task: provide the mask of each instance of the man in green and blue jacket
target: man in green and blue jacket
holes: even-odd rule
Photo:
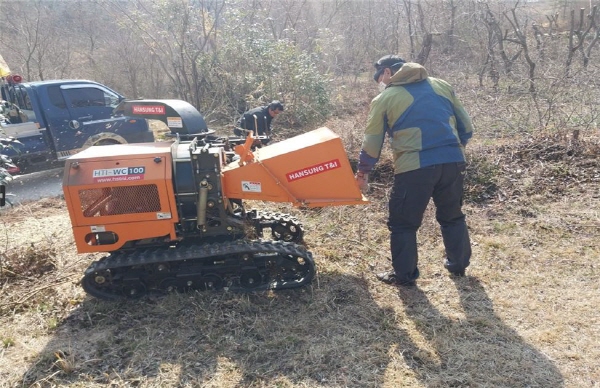
[[[393,151],[395,174],[393,187],[390,194],[388,228],[390,232],[390,240],[393,270],[378,274],[379,279],[390,284],[413,285],[419,276],[417,244],[417,231],[421,225],[424,213],[431,197],[436,207],[436,218],[440,226],[446,252],[445,267],[453,275],[464,276],[466,267],[470,264],[471,248],[465,217],[462,211],[463,183],[465,172],[465,158],[464,149],[473,132],[471,119],[447,82],[429,76],[425,68],[418,63],[407,63],[398,56],[388,54],[375,63],[376,72],[373,79],[380,84],[382,92],[372,100],[356,178],[359,185],[364,192],[368,187],[368,177],[379,158],[386,134],[390,139]]]

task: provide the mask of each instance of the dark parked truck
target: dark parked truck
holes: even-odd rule
[[[0,113],[0,153],[9,157],[21,170],[42,169],[54,162],[63,160],[89,146],[96,145],[134,143],[155,141],[146,119],[112,113],[125,98],[118,93],[99,83],[86,80],[62,80],[27,82],[21,82],[21,77],[17,75],[10,75],[0,79],[1,100]]]

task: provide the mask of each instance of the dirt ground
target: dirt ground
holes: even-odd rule
[[[600,387],[600,325],[599,318],[600,198],[599,135],[590,138],[576,141],[567,137],[547,135],[504,144],[477,142],[469,146],[469,166],[465,202],[474,255],[466,278],[449,278],[442,265],[443,249],[433,209],[428,209],[419,237],[421,277],[416,288],[400,289],[377,282],[373,274],[388,267],[388,233],[385,227],[387,191],[393,172],[388,158],[378,165],[367,206],[327,208],[307,211],[265,203],[264,207],[289,212],[301,219],[305,227],[305,240],[317,263],[319,274],[311,286],[283,292],[252,293],[204,292],[149,297],[133,301],[105,302],[86,296],[78,283],[85,268],[102,254],[77,255],[64,200],[60,197],[27,203],[0,213],[0,250],[2,269],[0,276],[0,387],[401,387]],[[343,142],[352,149],[354,140],[346,137]]]

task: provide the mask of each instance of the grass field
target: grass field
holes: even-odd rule
[[[597,163],[600,147],[600,136],[596,131],[579,140],[549,135],[492,142],[475,137],[467,149],[470,161],[465,206],[473,247],[472,263],[465,278],[451,279],[443,267],[443,245],[430,207],[419,235],[421,277],[416,288],[401,289],[378,282],[373,274],[389,268],[389,246],[386,222],[387,191],[392,176],[389,155],[384,155],[374,176],[369,205],[305,211],[286,206],[256,203],[262,207],[292,213],[304,223],[306,244],[314,255],[319,273],[311,286],[290,291],[257,293],[204,292],[148,297],[140,300],[109,303],[87,297],[77,283],[84,269],[100,255],[76,255],[64,199],[46,199],[3,211],[0,215],[0,252],[2,259],[0,314],[0,387],[441,387],[600,387],[599,261],[600,255],[600,168]],[[326,125],[341,135],[351,157],[355,154],[366,112],[363,108],[355,118],[333,119]]]

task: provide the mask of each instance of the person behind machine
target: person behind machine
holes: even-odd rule
[[[17,124],[24,123],[28,121],[28,117],[22,112],[18,106],[9,102],[4,100],[0,100],[0,121],[4,124]]]
[[[446,253],[444,266],[454,276],[464,276],[471,257],[471,248],[465,216],[461,209],[463,198],[463,185],[465,174],[465,147],[472,136],[473,126],[470,118],[449,84],[441,79],[430,77],[424,67],[416,63],[406,63],[400,56],[388,55],[377,60],[373,80],[381,86],[382,92],[372,100],[356,177],[359,187],[363,190],[368,190],[368,176],[379,159],[385,136],[389,135],[394,155],[395,176],[389,199],[389,217],[387,225],[390,232],[392,270],[377,274],[377,278],[386,283],[412,287],[419,276],[417,233],[431,197],[436,207],[436,219],[440,226]]]
[[[251,132],[256,138],[260,138],[262,143],[265,144],[269,141],[272,129],[271,128],[272,120],[279,114],[284,111],[284,106],[280,101],[274,100],[270,104],[252,109],[244,113],[240,119],[237,122],[234,132],[236,136],[246,136]]]

